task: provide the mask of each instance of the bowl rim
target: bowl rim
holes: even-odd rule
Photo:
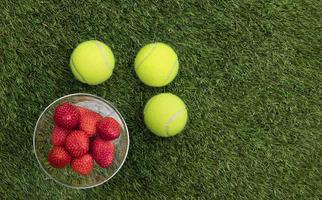
[[[122,167],[124,163],[126,160],[128,154],[130,142],[130,139],[128,129],[125,121],[122,115],[121,114],[114,105],[110,102],[101,97],[92,94],[86,93],[72,93],[74,94],[69,94],[61,97],[55,100],[51,103],[43,110],[38,119],[34,128],[33,139],[33,147],[34,153],[40,167],[45,173],[49,178],[62,185],[70,188],[77,189],[86,189],[96,187],[103,184],[109,180],[117,174]],[[38,125],[39,122],[43,115],[52,105],[61,100],[68,97],[72,97],[73,96],[87,96],[95,98],[107,104],[114,109],[117,114],[118,114],[124,125],[125,130],[127,138],[127,142],[125,156],[121,163],[117,169],[110,177],[103,181],[99,183],[89,186],[74,186],[63,183],[56,179],[46,171],[44,167],[38,158],[38,156],[36,150],[36,132]]]

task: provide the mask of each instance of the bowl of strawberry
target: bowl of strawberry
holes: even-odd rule
[[[125,122],[119,111],[109,102],[102,98],[94,95],[79,93],[65,96],[56,100],[45,109],[40,116],[35,126],[33,142],[35,155],[43,171],[51,178],[61,184],[69,187],[82,189],[94,187],[104,183],[114,176],[121,168],[126,159],[129,147],[129,133]]]

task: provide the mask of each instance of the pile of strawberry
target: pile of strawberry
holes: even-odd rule
[[[114,157],[114,145],[112,141],[120,136],[121,130],[120,124],[114,119],[110,117],[103,117],[99,114],[91,110],[68,103],[64,103],[58,106],[57,106],[54,112],[54,121],[55,125],[52,131],[51,139],[51,143],[53,146],[48,155],[48,160],[50,165],[56,168],[63,168],[70,164],[73,171],[81,175],[87,175],[92,172],[95,160],[98,165],[103,168],[108,168],[113,163]]]

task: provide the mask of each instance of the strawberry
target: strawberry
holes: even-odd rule
[[[84,112],[82,111],[81,113],[80,124],[79,126],[80,130],[84,131],[88,136],[89,137],[91,137],[95,135],[96,131],[96,126],[97,122],[103,117],[101,115],[93,111],[87,110],[89,111]]]
[[[65,147],[66,149],[72,157],[79,157],[85,154],[89,151],[89,139],[86,134],[86,133],[80,130],[78,130],[71,132],[66,138],[65,143]]]
[[[91,153],[94,159],[97,163],[97,164],[103,168],[107,168],[108,167],[113,163],[114,157],[114,144],[110,141],[106,141],[102,139],[98,138],[91,143]]]
[[[57,126],[55,126],[52,131],[51,140],[51,144],[55,145],[56,146],[64,146],[66,137],[68,135],[69,131],[69,130],[61,128]]]
[[[80,115],[86,114],[88,112],[94,112],[92,111],[91,110],[84,107],[77,106],[78,109],[80,113]]]
[[[74,129],[78,126],[79,122],[80,115],[79,111],[76,106],[73,105],[69,103],[64,103],[56,107],[56,108],[54,112],[54,120],[56,124],[57,125],[63,128],[70,129]]]
[[[71,157],[68,153],[63,147],[55,146],[51,149],[51,150],[48,155],[48,160],[50,165],[56,168],[63,168],[70,163],[71,159]]]
[[[114,119],[110,117],[104,117],[97,123],[97,127],[96,125],[98,135],[103,139],[108,140],[112,140],[118,138],[121,132],[121,127],[119,123]]]
[[[74,171],[79,174],[82,175],[87,175],[91,173],[93,169],[94,162],[92,156],[90,154],[86,154],[82,156],[71,161],[71,166],[73,170]]]

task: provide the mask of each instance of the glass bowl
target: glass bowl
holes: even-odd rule
[[[129,133],[125,121],[119,112],[111,103],[100,97],[94,95],[82,93],[77,93],[64,96],[51,103],[41,114],[36,124],[34,131],[33,144],[36,157],[43,171],[51,178],[62,185],[73,188],[82,189],[94,187],[102,184],[110,179],[119,171],[126,159],[129,147]],[[52,146],[50,142],[51,131],[54,125],[53,116],[54,109],[60,104],[65,102],[68,102],[90,109],[99,113],[103,116],[111,116],[119,122],[122,128],[122,131],[119,138],[113,141],[115,148],[115,157],[112,165],[106,169],[100,168],[95,162],[94,168],[91,174],[86,176],[81,176],[72,171],[70,166],[60,169],[54,168],[48,163],[47,156]]]

